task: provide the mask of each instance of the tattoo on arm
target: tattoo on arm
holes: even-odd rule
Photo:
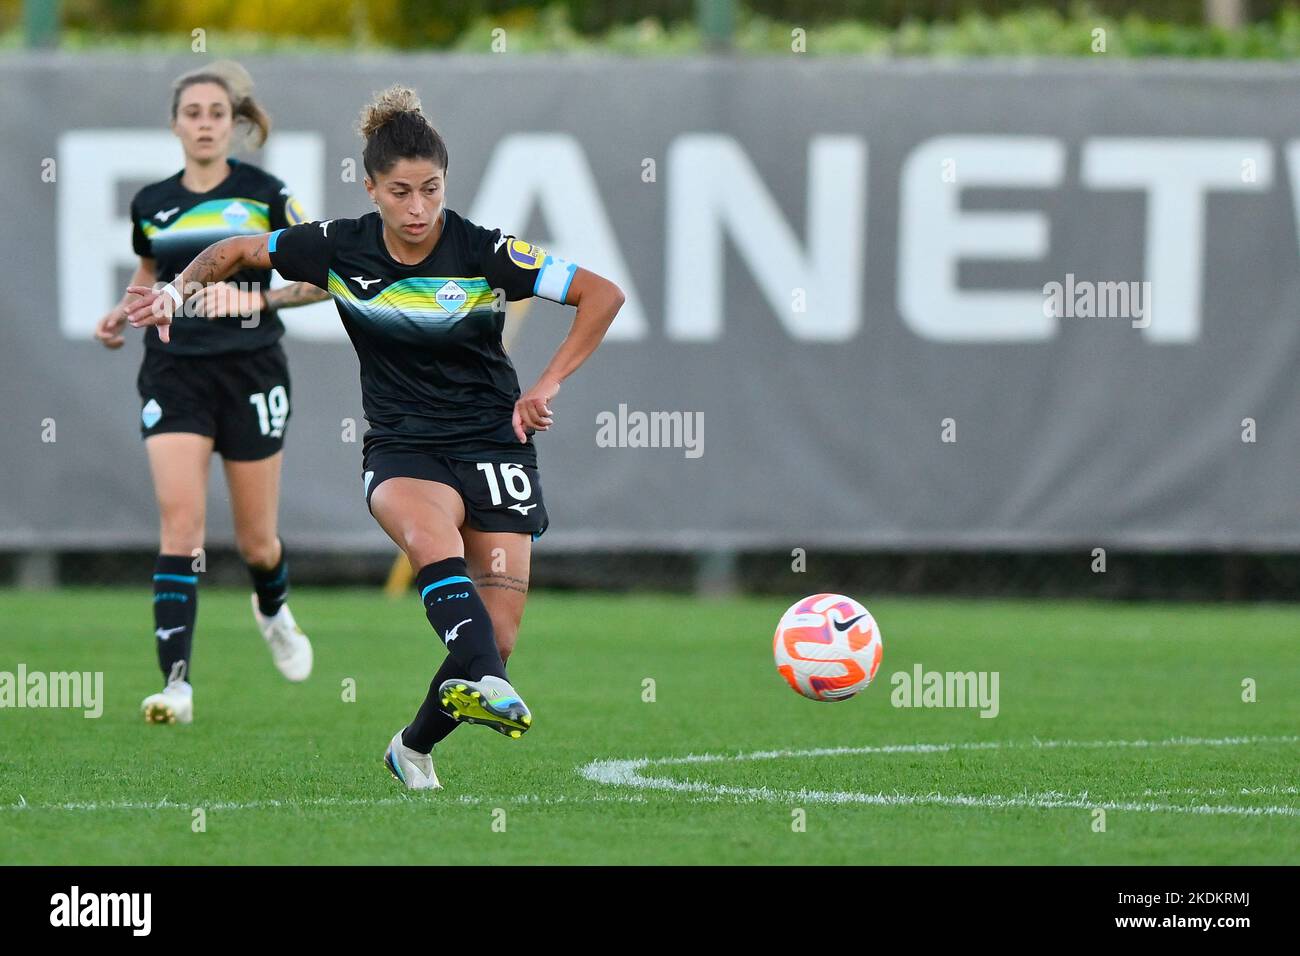
[[[266,307],[279,309],[296,307],[324,300],[331,298],[329,293],[310,283],[304,282],[297,282],[281,288],[266,290],[263,294]]]
[[[237,236],[221,240],[203,249],[173,282],[181,291],[193,287],[200,287],[227,279],[242,267],[270,268],[266,236],[251,237]],[[250,240],[256,244],[249,248]]]
[[[479,577],[476,582],[477,588],[498,588],[511,590],[521,593],[527,593],[528,587],[528,580],[503,574],[489,573]]]
[[[224,240],[202,250],[184,270],[178,280],[177,285],[196,284],[203,285],[226,278],[233,270],[226,268],[229,261],[222,253]]]

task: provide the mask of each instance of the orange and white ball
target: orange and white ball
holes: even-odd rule
[[[882,660],[883,644],[878,624],[863,605],[843,595],[822,593],[806,597],[789,608],[782,617],[774,636],[774,654],[778,672],[796,692],[815,701],[833,701],[848,699],[865,689],[874,677]]]

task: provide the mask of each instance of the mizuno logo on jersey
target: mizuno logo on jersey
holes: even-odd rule
[[[526,506],[518,503],[507,506],[513,510],[517,510],[522,515],[527,516],[530,510],[536,507],[536,503],[532,504]]]
[[[326,220],[328,221],[323,221],[318,224],[322,230],[323,235],[327,237],[328,235],[328,227],[334,220]]]
[[[178,206],[165,211],[161,210],[155,214],[154,219],[164,223],[174,215],[180,211],[180,207]]]
[[[383,281],[380,279],[364,279],[360,276],[354,276],[349,278],[360,285],[363,291],[366,291],[370,285]]]

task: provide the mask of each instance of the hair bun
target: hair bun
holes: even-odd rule
[[[413,89],[399,85],[395,85],[376,94],[372,102],[363,109],[358,127],[361,136],[367,139],[401,113],[412,112],[422,115],[420,99]]]

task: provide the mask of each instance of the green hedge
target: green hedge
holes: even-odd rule
[[[803,30],[807,56],[851,55],[967,57],[1000,56],[1093,56],[1096,30],[1103,30],[1107,56],[1251,59],[1290,59],[1300,55],[1300,6],[1280,7],[1271,19],[1252,22],[1235,32],[1198,25],[1151,20],[1139,14],[1109,15],[1087,5],[1074,5],[1066,13],[1050,8],[1025,9],[998,16],[967,12],[947,21],[904,20],[894,27],[864,20],[844,20],[817,25],[742,12],[737,25],[735,48],[743,56],[791,53],[796,30]],[[208,52],[218,55],[334,51],[436,49],[491,53],[495,29],[504,28],[508,53],[609,53],[639,56],[679,56],[702,52],[706,47],[693,20],[663,21],[653,18],[615,25],[595,34],[581,31],[567,6],[521,7],[502,14],[489,11],[500,4],[480,3],[479,15],[456,33],[449,33],[445,22],[425,24],[404,18],[405,29],[390,29],[391,8],[352,21],[351,26],[361,28],[363,39],[357,40],[353,29],[305,39],[285,33],[251,33],[212,27],[208,32]],[[190,51],[189,31],[156,33],[111,32],[67,27],[62,34],[62,48],[73,50],[122,50],[181,53]],[[0,34],[0,50],[21,49],[22,37],[16,24]]]

